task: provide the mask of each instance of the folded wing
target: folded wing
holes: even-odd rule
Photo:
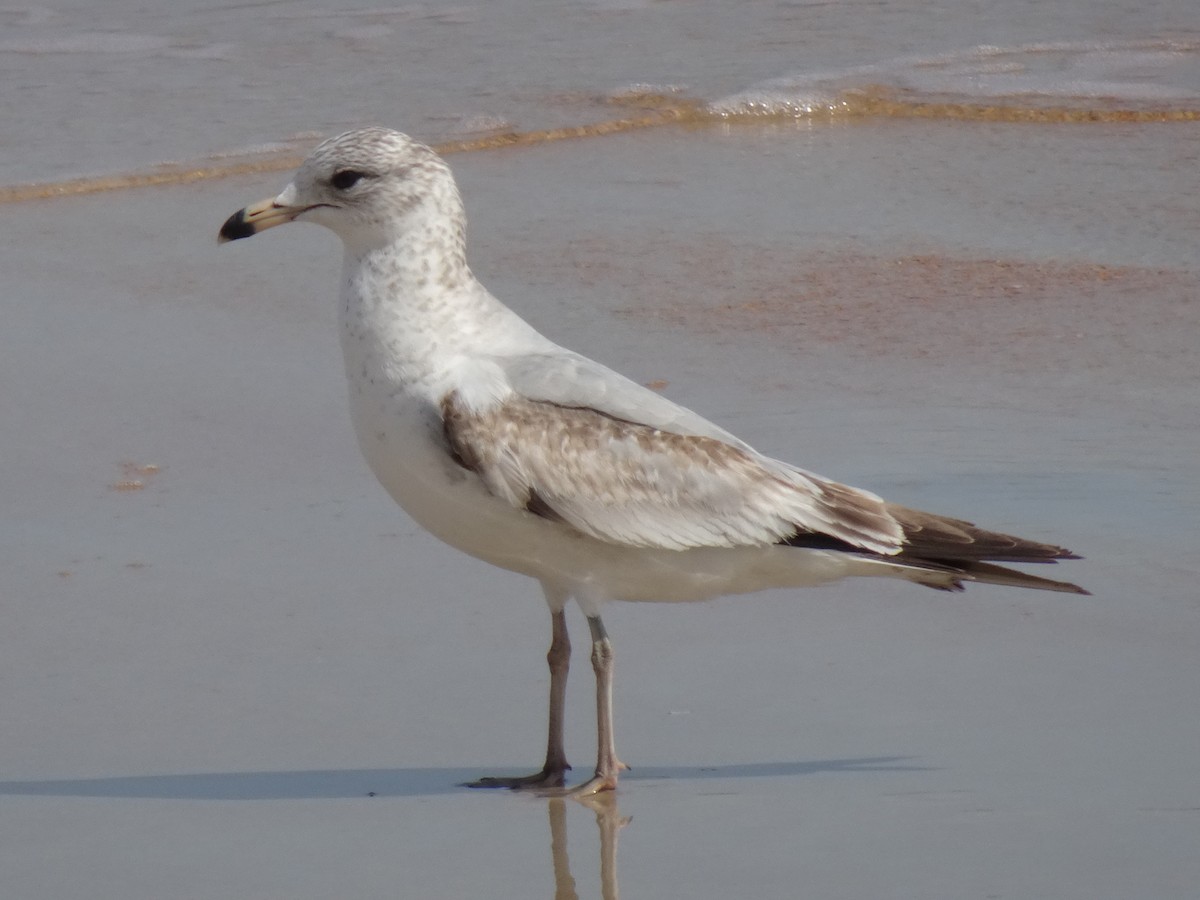
[[[885,503],[872,494],[815,477],[762,457],[746,446],[703,434],[683,433],[629,420],[589,407],[568,406],[516,394],[479,412],[452,392],[442,400],[444,431],[450,449],[462,465],[478,473],[490,491],[515,506],[563,522],[596,539],[628,546],[679,550],[701,547],[760,546],[785,542],[799,533],[813,532],[861,550],[888,555],[900,551],[904,533]],[[657,413],[677,411],[677,418],[698,417],[647,391],[665,407]]]

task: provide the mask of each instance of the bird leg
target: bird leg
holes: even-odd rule
[[[596,680],[597,732],[598,747],[595,774],[591,779],[570,791],[571,795],[579,797],[616,789],[619,771],[630,768],[619,760],[616,754],[612,710],[612,680],[614,660],[614,651],[602,621],[598,615],[587,618],[593,642],[591,658]]]
[[[571,650],[564,609],[552,613],[552,642],[546,657],[550,673],[550,694],[548,724],[547,751],[543,771],[552,781],[547,782],[557,786],[563,786],[565,772],[571,768],[567,761],[564,746],[564,720],[566,689]]]
[[[550,693],[547,749],[545,763],[540,772],[525,776],[501,777],[485,777],[466,785],[470,787],[533,789],[562,787],[565,782],[565,772],[571,768],[566,759],[564,744],[564,718],[566,687],[571,648],[564,609],[552,611],[552,640],[547,656],[550,673]]]

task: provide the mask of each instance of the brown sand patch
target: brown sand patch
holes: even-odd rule
[[[161,471],[160,466],[153,464],[142,464],[131,461],[122,461],[118,465],[122,475],[121,479],[109,485],[110,489],[119,492],[130,492],[143,490]]]
[[[1001,360],[1009,366],[1040,365],[1064,356],[1085,367],[1109,362],[1114,354],[1145,356],[1145,365],[1194,357],[1200,326],[1200,276],[1192,271],[1104,265],[1091,262],[956,258],[932,253],[890,257],[839,249],[798,254],[790,248],[740,247],[718,237],[701,238],[688,246],[664,237],[625,242],[602,236],[571,243],[566,259],[584,283],[607,283],[637,299],[637,305],[619,309],[621,315],[652,319],[699,333],[758,332],[796,347],[828,346],[841,352],[955,362]]]

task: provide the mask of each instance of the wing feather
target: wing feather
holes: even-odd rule
[[[478,411],[452,392],[442,400],[443,426],[450,449],[464,465],[478,473],[491,493],[518,507],[558,519],[596,539],[631,546],[681,550],[700,547],[762,546],[785,541],[802,531],[819,532],[871,552],[890,554],[898,552],[903,532],[882,501],[872,494],[821,479],[759,455],[745,445],[705,434],[683,433],[622,418],[596,408],[567,406],[517,395]],[[703,419],[647,391],[675,411],[705,423]]]
[[[732,434],[695,412],[682,406],[609,368],[586,357],[556,347],[554,352],[494,358],[515,392],[526,399],[550,403],[560,407],[593,409],[610,417],[675,433],[706,436],[749,451],[749,446]]]

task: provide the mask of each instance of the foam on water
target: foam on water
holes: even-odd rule
[[[880,110],[864,109],[861,97],[886,97],[902,103],[1002,103],[1010,108],[1031,107],[1105,111],[1113,109],[1187,109],[1200,105],[1200,42],[1156,41],[1036,43],[1007,48],[984,45],[934,56],[906,57],[869,65],[818,72],[805,72],[769,80],[710,104],[711,112],[724,118],[774,116],[809,117],[842,113],[861,114]]]

